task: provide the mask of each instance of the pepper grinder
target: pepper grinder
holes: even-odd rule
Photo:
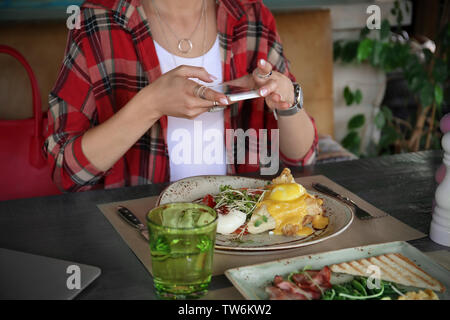
[[[445,175],[442,181],[437,187],[435,195],[435,200],[436,204],[433,213],[430,230],[430,238],[437,243],[446,246],[450,246],[450,113],[441,119],[441,131],[445,133],[442,139],[442,145],[444,152],[443,164],[445,165]]]

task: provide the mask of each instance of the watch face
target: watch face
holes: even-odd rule
[[[303,103],[303,93],[301,88],[299,84],[298,83],[294,83],[295,99],[295,105],[300,109],[302,109]]]
[[[298,106],[300,109],[303,108],[303,92],[300,86],[299,87],[299,91]]]

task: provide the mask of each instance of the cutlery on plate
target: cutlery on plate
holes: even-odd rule
[[[117,206],[117,211],[120,217],[124,219],[130,225],[138,230],[144,239],[149,240],[149,237],[148,230],[145,225],[141,223],[139,219],[127,208],[123,206]]]
[[[371,215],[366,211],[362,209],[352,200],[347,197],[340,194],[332,190],[326,186],[322,184],[318,183],[314,183],[313,182],[312,187],[318,191],[328,195],[336,198],[342,201],[351,205],[355,208],[355,215],[360,219],[365,220],[373,218],[373,216]]]

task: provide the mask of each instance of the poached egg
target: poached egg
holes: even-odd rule
[[[233,233],[235,231],[242,225],[246,222],[246,214],[238,210],[234,209],[227,213],[228,214],[223,214],[219,213],[218,216],[217,233],[226,235],[229,234]]]
[[[322,215],[322,201],[307,193],[306,189],[300,184],[294,182],[273,184],[270,188],[262,201],[257,206],[248,227],[249,233],[258,233],[273,229],[273,233],[277,235],[286,235],[309,236],[314,232],[314,229],[324,229],[328,224],[328,218]],[[312,227],[307,226],[305,225],[311,223]]]

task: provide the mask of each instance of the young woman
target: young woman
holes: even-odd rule
[[[300,166],[314,162],[317,145],[317,133],[313,121],[299,105],[299,88],[289,71],[272,15],[260,0],[89,0],[82,5],[80,29],[70,30],[65,57],[57,82],[49,97],[49,135],[44,146],[53,170],[53,179],[62,190],[71,191],[165,182],[196,174],[228,174],[259,170],[260,165],[251,163],[239,164],[216,160],[225,158],[230,143],[225,141],[223,132],[227,129],[279,129],[280,158],[287,164]],[[225,95],[202,86],[230,80],[258,89],[261,98],[230,104]],[[215,161],[198,161],[198,154],[205,148],[213,148]],[[193,154],[180,156],[180,143],[185,148],[188,142]],[[222,132],[220,139],[208,139],[206,132]],[[212,107],[229,105],[218,112],[212,112]],[[246,146],[246,153],[256,152],[252,146]],[[186,140],[186,136],[194,137],[192,141]],[[201,126],[203,137],[197,132]]]

